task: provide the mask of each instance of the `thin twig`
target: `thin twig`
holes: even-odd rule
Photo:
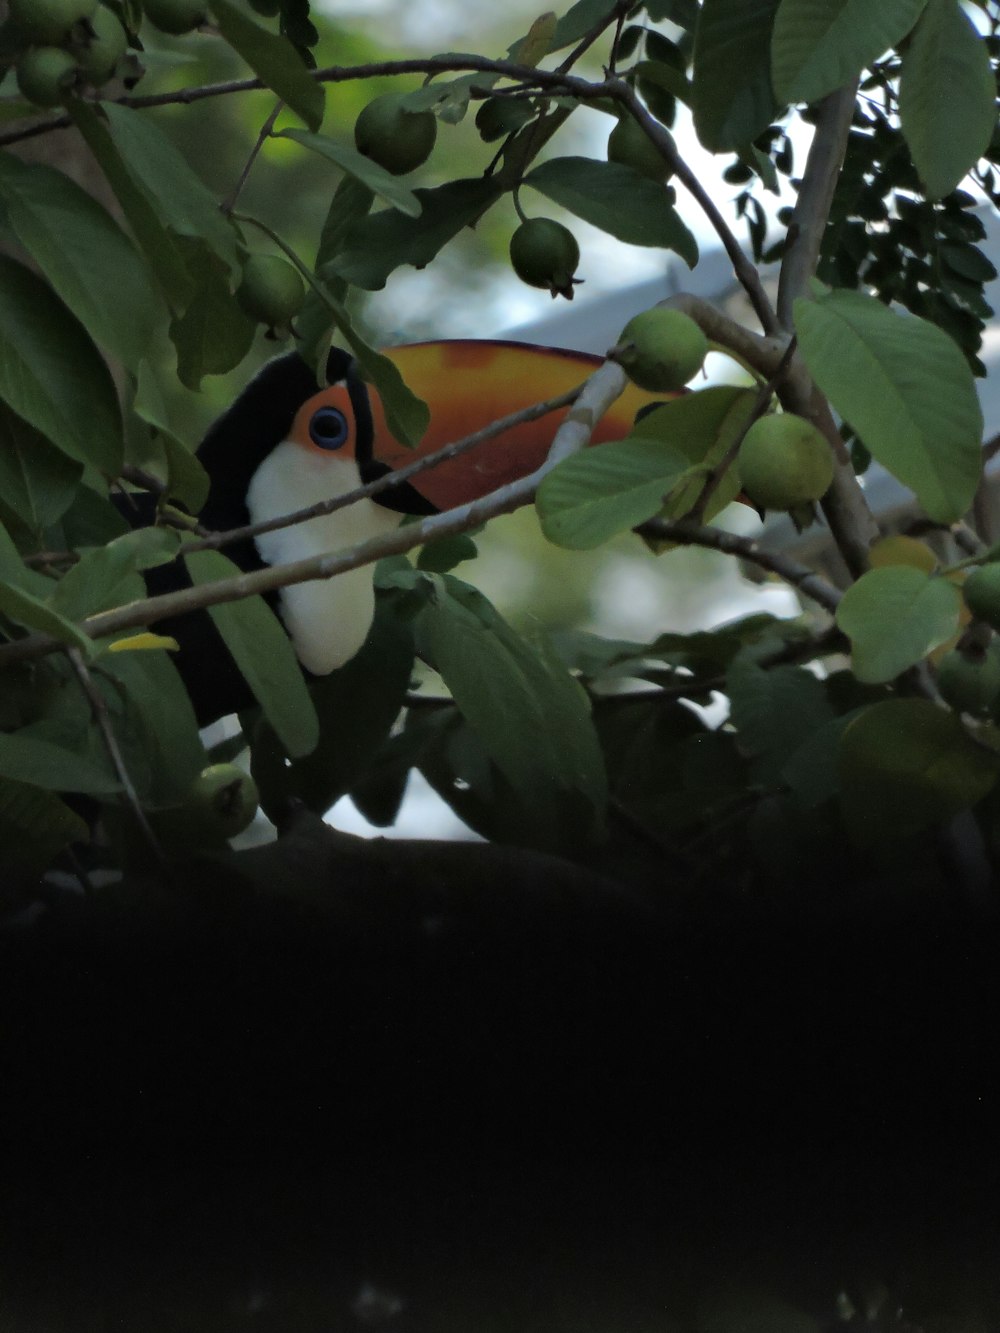
[[[513,62],[469,55],[375,62],[351,66],[333,66],[309,72],[319,83],[338,83],[384,76],[472,72],[496,73],[534,88],[548,88],[575,94],[588,100],[606,94],[596,85],[575,77],[519,65]],[[264,90],[267,86],[260,78],[248,78],[173,90],[168,92],[142,95],[127,94],[115,99],[103,99],[134,110],[174,105],[191,105],[199,101],[232,94]],[[67,114],[61,114],[0,135],[0,147],[71,126],[73,122]]]
[[[66,650],[71,665],[91,708],[92,715],[122,789],[123,796],[153,856],[158,860],[164,860],[164,853],[143,809],[114,733],[106,703],[96,685],[79,648],[69,646]]]
[[[626,107],[664,158],[672,167],[676,178],[682,183],[696,201],[715,231],[732,264],[737,279],[745,291],[766,335],[778,334],[780,328],[777,316],[763,287],[758,270],[745,253],[731,228],[697,177],[680,155],[668,132],[645,108],[632,88],[623,79],[608,79],[602,89],[602,95],[612,97]]]
[[[603,15],[580,40],[567,57],[556,67],[555,74],[565,74],[601,36],[613,22],[620,25],[623,14],[623,9],[629,6],[619,3],[611,13]],[[611,68],[615,65],[612,57]],[[618,39],[616,34],[615,45]]]
[[[776,575],[833,614],[840,602],[842,593],[810,568],[781,553],[764,549],[755,540],[743,537],[715,528],[694,525],[686,520],[651,519],[635,529],[638,534],[659,541],[669,541],[682,545],[692,545],[714,550],[743,559]]]
[[[266,119],[261,129],[238,179],[227,199],[220,206],[220,211],[226,216],[231,214],[248,179],[253,166],[265,143],[270,136],[279,115],[285,103],[279,98]]]

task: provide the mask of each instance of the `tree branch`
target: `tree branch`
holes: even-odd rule
[[[789,343],[787,335],[766,336],[749,329],[726,314],[710,301],[682,291],[659,302],[662,306],[680,310],[696,322],[709,339],[732,353],[735,359],[749,367],[764,379],[769,379],[776,374],[784,361]]]
[[[781,327],[790,332],[793,328],[792,309],[794,300],[807,293],[810,280],[815,273],[835,189],[845,154],[856,98],[857,80],[822,99],[805,169],[787,234],[787,244],[780,271],[777,309]]]
[[[778,312],[783,330],[793,330],[792,308],[796,299],[807,294],[818,260],[831,202],[846,148],[856,96],[856,82],[828,95],[822,103],[788,234],[789,240],[779,279]],[[858,577],[868,569],[868,551],[880,532],[859,484],[826,399],[815,387],[801,359],[779,389],[779,398],[785,408],[813,422],[830,443],[835,465],[833,484],[821,504],[837,546],[852,576]]]
[[[535,472],[470,503],[431,517],[346,549],[253,572],[146,599],[88,617],[79,626],[88,636],[99,638],[152,623],[168,617],[318,579],[324,579],[373,563],[387,556],[401,554],[438,538],[460,533],[531,502],[544,475],[565,458],[585,447],[598,420],[624,389],[627,380],[620,367],[606,362],[588,380],[557,431],[545,463]],[[65,649],[66,644],[45,634],[33,634],[0,647],[0,668]]]
[[[428,75],[469,72],[495,73],[534,88],[566,92],[588,101],[607,96],[609,91],[605,83],[595,84],[569,74],[543,70],[506,61],[468,55],[374,62],[351,66],[332,66],[310,72],[317,81],[334,83],[411,74]],[[174,90],[162,93],[141,95],[127,94],[115,99],[101,99],[134,109],[154,108],[169,105],[191,105],[202,100],[238,93],[264,90],[267,86],[260,78],[249,78]],[[67,114],[61,114],[0,134],[0,147],[70,126],[74,123]],[[481,96],[493,95],[484,91]]]
[[[732,534],[719,529],[694,525],[686,520],[652,519],[634,529],[639,535],[657,540],[702,547],[740,558],[773,573],[833,614],[839,604],[842,593],[809,568],[780,553],[764,549],[754,540]]]
[[[771,335],[778,334],[780,327],[776,314],[764,289],[757,269],[746,254],[723,216],[696,176],[680,155],[667,131],[642,105],[633,89],[621,79],[608,79],[601,89],[601,95],[610,96],[626,107],[673,170],[676,177],[694,198],[711,224],[731,261],[738,281],[745,291],[765,333]]]

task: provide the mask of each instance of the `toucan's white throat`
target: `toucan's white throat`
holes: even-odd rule
[[[374,612],[372,568],[368,566],[326,579],[284,587],[280,592],[279,610],[301,663],[314,674],[325,675],[354,656],[366,638]],[[266,458],[255,473],[247,493],[247,506],[252,524],[263,522],[349,492],[360,485],[359,471],[354,458],[312,452],[291,441],[281,442]],[[365,499],[340,511],[256,537],[260,557],[271,566],[331,552],[379,536],[397,527],[402,516]]]

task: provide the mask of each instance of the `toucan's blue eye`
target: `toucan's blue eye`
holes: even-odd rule
[[[329,406],[318,408],[311,418],[309,424],[310,439],[320,448],[327,450],[336,450],[343,446],[348,438],[348,424],[345,415],[339,410]]]

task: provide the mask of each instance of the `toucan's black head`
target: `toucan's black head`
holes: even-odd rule
[[[367,387],[359,374],[354,359],[342,349],[332,347],[326,362],[326,385],[319,384],[313,371],[296,351],[270,361],[256,375],[232,406],[211,426],[197,453],[210,479],[210,493],[199,518],[211,530],[223,530],[246,525],[250,520],[245,500],[250,484],[263,459],[292,433],[293,424],[304,405],[330,385],[344,386],[351,420],[343,423],[343,439],[350,439],[362,482],[369,483],[392,469],[373,458],[373,423]],[[403,512],[423,514],[437,512],[435,507],[411,487],[404,484],[379,496],[380,505]],[[233,553],[239,564],[256,563],[251,551]],[[332,445],[339,436],[329,421],[323,424]]]

